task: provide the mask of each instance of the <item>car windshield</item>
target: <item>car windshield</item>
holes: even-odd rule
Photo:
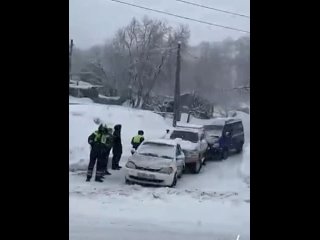
[[[210,125],[205,127],[206,131],[206,136],[209,137],[218,137],[222,135],[223,127],[222,125]]]
[[[159,157],[159,158],[172,159],[174,158],[174,147],[173,145],[158,143],[148,142],[146,142],[138,148],[138,154],[146,156]]]
[[[181,138],[183,140],[189,141],[195,143],[197,143],[199,139],[199,138],[198,134],[194,132],[182,131],[178,130],[180,131],[175,130],[175,132],[174,130],[170,137],[172,139]]]

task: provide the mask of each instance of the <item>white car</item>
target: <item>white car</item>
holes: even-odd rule
[[[179,144],[174,140],[160,139],[155,140],[150,140],[144,141],[133,155],[129,157],[128,161],[125,166],[125,180],[127,184],[132,183],[149,184],[154,185],[174,187],[177,182],[177,178],[182,176],[185,165],[185,157],[183,152]]]

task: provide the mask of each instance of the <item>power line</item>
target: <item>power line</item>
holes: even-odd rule
[[[168,15],[192,21],[208,25],[219,27],[231,30],[247,33],[251,33],[248,31],[244,30],[227,26],[216,24],[204,21],[191,18],[174,14],[163,11],[158,10],[141,6],[125,2],[116,0],[109,0],[111,1],[127,5],[143,9],[151,11]]]
[[[191,5],[208,9],[221,12],[229,14],[238,16],[248,18],[250,19],[250,16],[229,11],[215,8],[199,4],[195,3],[182,0],[176,0],[176,1],[184,3]]]

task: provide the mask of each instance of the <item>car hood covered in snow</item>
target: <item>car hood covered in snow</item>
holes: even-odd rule
[[[158,169],[170,166],[173,162],[173,160],[172,159],[168,159],[156,157],[140,155],[141,154],[135,153],[130,159],[129,157],[129,161],[131,161],[135,163],[136,165],[137,166],[145,168]]]
[[[178,139],[177,140],[177,141],[180,145],[183,150],[189,151],[193,151],[198,150],[198,143],[192,143],[194,142]]]

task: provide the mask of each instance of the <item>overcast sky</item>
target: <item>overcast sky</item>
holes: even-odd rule
[[[181,23],[188,24],[191,32],[190,44],[195,45],[203,41],[219,41],[229,37],[234,38],[238,38],[247,34],[213,26],[206,25],[186,20],[125,5],[107,0],[69,0],[69,37],[73,39],[76,47],[83,48],[88,48],[94,45],[104,43],[105,40],[113,38],[116,31],[120,28],[127,25],[134,16],[140,20],[145,15],[156,19],[166,20],[168,24],[174,27]],[[189,5],[175,0],[120,0],[122,1],[159,10],[200,20],[250,31],[250,19],[218,12],[211,10]],[[185,0],[215,8],[236,12],[250,16],[250,0]]]

